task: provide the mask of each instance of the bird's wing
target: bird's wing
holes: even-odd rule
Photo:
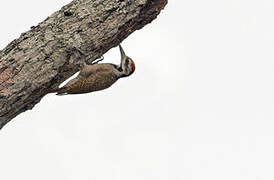
[[[82,70],[80,72],[78,76],[80,77],[78,78],[87,78],[93,74],[96,73],[104,72],[109,71],[113,71],[114,68],[115,70],[115,66],[114,64],[106,63],[100,63],[102,64],[98,64],[88,65],[84,66]]]
[[[73,78],[75,79],[72,79],[66,84],[61,88],[66,88],[70,87],[78,81],[78,78]]]
[[[98,68],[97,65],[88,65],[84,66],[82,70],[80,72],[78,76],[82,78],[86,78],[90,76],[92,74],[96,72]]]
[[[81,80],[78,79],[80,78],[75,77],[77,78],[72,79],[66,84],[57,91],[57,95],[63,94],[68,92],[67,91],[74,88],[74,87],[79,85],[80,83],[81,85]]]

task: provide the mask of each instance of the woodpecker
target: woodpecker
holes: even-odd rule
[[[119,45],[120,52],[121,56],[121,60],[120,65],[118,65],[110,63],[100,63],[98,64],[99,61],[93,64],[89,65],[85,64],[84,66],[77,77],[69,81],[67,84],[60,88],[55,89],[53,92],[58,94],[55,95],[79,94],[92,92],[96,91],[103,90],[113,85],[118,79],[122,78],[127,77],[134,73],[135,69],[135,64],[133,60],[125,54],[125,53],[121,45]]]

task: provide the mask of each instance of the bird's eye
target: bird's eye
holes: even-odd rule
[[[126,59],[125,64],[126,67],[128,67],[129,63],[129,61],[130,60]]]

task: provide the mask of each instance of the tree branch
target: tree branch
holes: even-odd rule
[[[56,87],[61,83],[79,70],[84,61],[93,60],[101,56],[111,48],[116,46],[134,31],[140,29],[145,25],[154,20],[167,3],[167,0],[73,0],[72,2],[50,16],[45,20],[36,26],[31,27],[29,31],[21,34],[19,38],[13,41],[5,48],[0,53],[0,129],[13,118],[19,114],[34,107],[51,89]]]

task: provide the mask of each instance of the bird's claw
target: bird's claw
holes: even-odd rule
[[[93,60],[89,60],[85,61],[85,64],[88,65],[98,64],[99,62],[104,60],[104,59],[103,55],[101,58]]]
[[[91,63],[93,64],[98,64],[99,62],[104,60],[104,56],[102,56],[98,59],[94,60],[95,61]]]

